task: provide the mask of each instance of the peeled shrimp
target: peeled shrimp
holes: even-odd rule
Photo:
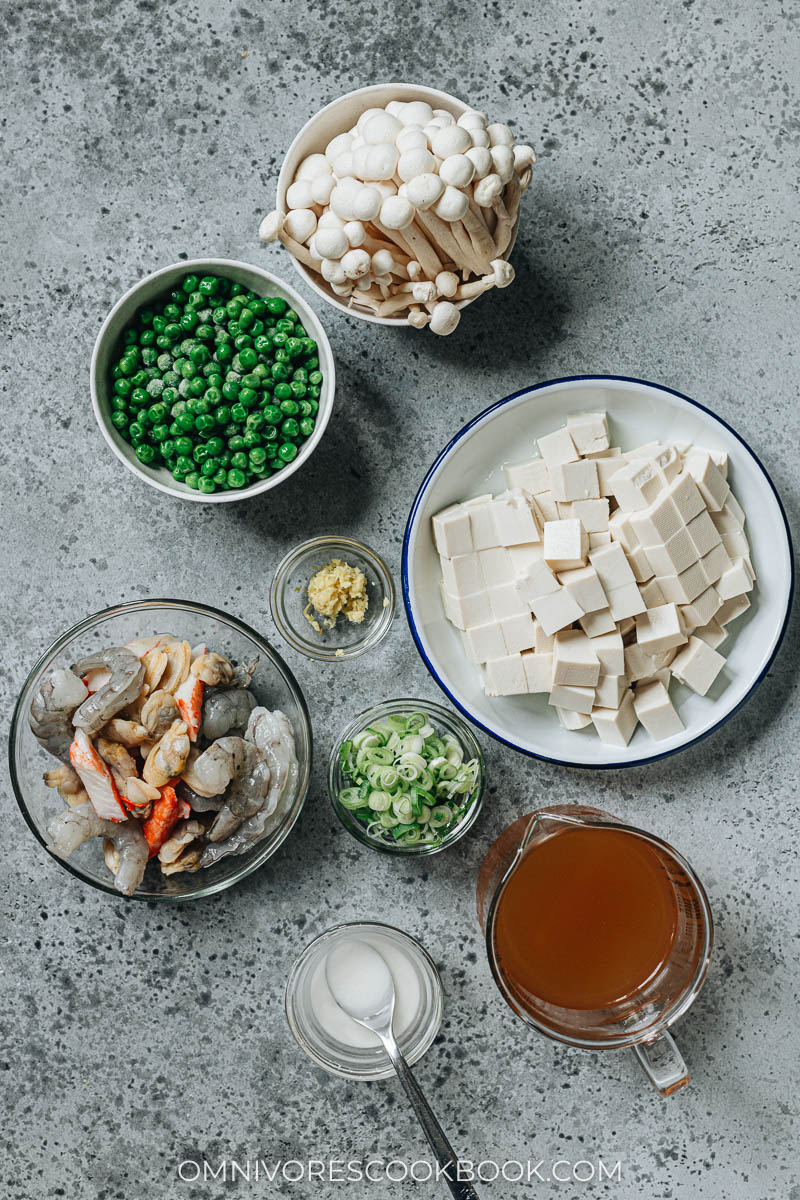
[[[136,699],[141,690],[145,672],[144,666],[133,652],[125,647],[109,647],[79,661],[72,669],[79,675],[94,668],[104,666],[110,670],[111,674],[109,681],[80,705],[73,717],[73,724],[91,737],[122,709]]]
[[[145,702],[141,710],[141,722],[150,737],[160,739],[167,731],[175,720],[179,719],[178,707],[174,697],[169,691],[159,689],[151,694]]]
[[[243,688],[218,689],[207,695],[203,705],[202,716],[202,735],[211,741],[226,735],[230,730],[242,730],[246,727],[250,714],[256,703],[252,693]]]
[[[189,803],[192,811],[200,813],[215,811],[219,811],[223,804],[223,796],[209,797],[203,796],[193,790],[186,782],[186,770],[183,777],[177,787],[178,794]],[[195,759],[200,755],[195,752]],[[190,764],[192,760],[190,755]]]
[[[191,747],[185,722],[176,719],[169,729],[149,752],[142,773],[144,780],[158,788],[167,784],[169,780],[181,775],[186,765]]]
[[[104,726],[102,732],[107,739],[117,742],[129,748],[139,747],[149,740],[148,730],[140,723],[118,717],[114,717]]]
[[[68,857],[82,844],[94,837],[104,837],[113,844],[116,854],[115,887],[125,895],[131,896],[142,880],[148,859],[149,849],[139,824],[131,821],[116,823],[98,818],[90,802],[63,811],[52,820],[47,828],[55,852],[63,857]]]
[[[242,741],[243,761],[225,793],[225,802],[213,822],[207,834],[209,842],[220,842],[235,832],[246,818],[252,816],[263,808],[270,784],[270,768],[252,743]],[[229,742],[235,739],[222,739]]]
[[[73,713],[86,701],[89,694],[81,679],[70,670],[60,669],[52,672],[43,681],[32,700],[28,719],[31,730],[44,749],[64,762],[69,762],[69,749],[73,739],[72,720]]]
[[[241,737],[223,737],[216,741],[191,762],[188,768],[184,770],[182,778],[194,792],[207,797],[220,796],[226,789],[236,774],[242,769],[245,760],[244,741]]]

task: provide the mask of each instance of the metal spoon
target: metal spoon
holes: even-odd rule
[[[325,969],[328,986],[336,1002],[354,1021],[375,1033],[382,1043],[423,1129],[452,1195],[459,1200],[480,1200],[470,1183],[451,1177],[450,1170],[458,1167],[458,1158],[417,1083],[396,1042],[392,1028],[395,999],[394,981],[385,960],[372,946],[355,939],[343,939],[329,952]],[[356,957],[359,970],[355,979],[354,962]]]

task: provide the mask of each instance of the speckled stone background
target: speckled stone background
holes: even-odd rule
[[[268,3],[40,0],[1,6],[5,199],[2,224],[3,543],[2,686],[6,719],[27,670],[52,637],[85,614],[120,600],[163,594],[199,598],[233,611],[275,639],[265,601],[274,563],[297,540],[333,528],[367,540],[399,571],[402,524],[425,468],[448,437],[488,402],[533,381],[583,371],[634,373],[696,396],[732,422],[768,466],[791,517],[798,514],[797,301],[798,16],[777,0],[464,3]],[[325,794],[324,760],[341,722],[365,704],[401,691],[438,699],[400,615],[380,651],[354,664],[321,667],[285,651],[312,707],[318,755],[308,803],[292,837],[266,867],[233,891],[179,910],[113,901],[63,873],[32,839],[4,785],[0,1062],[3,1114],[0,1194],[7,1200],[138,1200],[147,1197],[443,1195],[432,1185],[182,1183],[175,1172],[183,1159],[424,1157],[420,1134],[395,1084],[352,1086],[316,1071],[295,1047],[283,1018],[283,988],[292,961],[310,938],[340,919],[381,916],[420,936],[443,970],[447,1010],[440,1038],[416,1071],[465,1157],[622,1163],[619,1180],[482,1186],[484,1196],[557,1195],[684,1200],[797,1200],[797,938],[798,932],[796,626],[755,700],[710,740],[658,766],[595,776],[527,761],[485,739],[492,788],[482,819],[458,849],[426,863],[399,864],[361,850],[336,823]],[[512,125],[540,154],[515,255],[516,285],[473,306],[454,338],[379,330],[324,311],[340,374],[335,419],[308,467],[262,501],[220,508],[171,503],[118,467],[92,422],[87,364],[98,327],[115,298],[142,274],[180,257],[208,254],[247,259],[296,280],[286,256],[256,240],[259,217],[273,205],[277,168],[290,137],[320,105],[347,89],[397,76],[444,87]],[[667,1102],[648,1090],[631,1055],[578,1053],[527,1035],[491,985],[474,916],[473,885],[485,848],[511,819],[538,803],[580,799],[597,803],[677,842],[707,882],[718,924],[716,953],[707,987],[677,1033],[695,1077],[689,1090]]]

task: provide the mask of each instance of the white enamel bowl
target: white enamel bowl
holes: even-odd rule
[[[371,107],[384,107],[391,101],[408,102],[414,100],[427,101],[432,107],[447,110],[457,119],[472,107],[459,99],[436,89],[403,82],[396,82],[364,87],[346,94],[331,102],[314,115],[299,132],[288,149],[278,176],[276,206],[281,215],[286,215],[286,193],[301,162],[311,153],[322,153],[333,137],[352,128],[365,110]],[[368,311],[351,307],[333,292],[325,280],[290,255],[293,265],[306,284],[324,301],[348,315],[382,326],[407,326],[406,317],[379,317]],[[503,257],[508,258],[513,248],[517,233],[515,226],[510,244]],[[457,307],[462,309],[473,302],[475,298],[458,302]]]
[[[794,581],[791,541],[783,506],[766,470],[739,435],[712,412],[681,394],[647,382],[612,376],[586,376],[547,382],[501,400],[466,425],[441,452],[422,483],[408,519],[403,550],[402,585],[409,624],[419,652],[437,683],[461,712],[495,738],[529,755],[571,766],[607,768],[656,761],[702,739],[728,719],[747,700],[764,677],[780,645],[787,623]],[[488,698],[482,690],[479,671],[464,655],[459,632],[446,620],[439,596],[440,569],[431,531],[431,516],[454,501],[507,487],[501,465],[522,460],[535,451],[535,439],[563,425],[569,413],[606,409],[615,443],[628,448],[653,439],[690,443],[728,452],[730,485],[745,511],[757,580],[748,612],[732,624],[728,640],[719,648],[728,661],[708,695],[701,698],[673,680],[670,693],[686,729],[664,741],[653,741],[640,725],[626,749],[604,745],[591,728],[576,732],[562,729],[545,695]]]
[[[118,459],[136,476],[158,490],[180,499],[205,504],[229,503],[247,499],[273,489],[297,472],[306,463],[323,436],[332,411],[335,388],[335,372],[333,354],[325,330],[311,307],[296,290],[275,275],[244,262],[222,259],[195,259],[170,265],[150,274],[131,287],[117,302],[106,317],[95,342],[90,369],[90,386],[94,414],[105,440]],[[120,434],[111,422],[112,379],[111,368],[124,333],[140,309],[174,289],[181,279],[190,272],[199,275],[219,275],[240,283],[261,297],[280,296],[297,312],[308,335],[316,341],[323,380],[314,430],[292,462],[273,475],[243,488],[206,494],[193,490],[175,479],[166,467],[150,467],[140,463],[132,446]]]

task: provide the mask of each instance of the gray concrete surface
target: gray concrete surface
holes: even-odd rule
[[[2,407],[3,534],[2,694],[7,717],[27,669],[56,632],[109,603],[151,595],[195,596],[230,610],[275,638],[265,600],[276,559],[299,538],[333,528],[367,540],[398,570],[404,519],[424,469],[448,436],[485,404],[529,382],[586,370],[636,374],[686,391],[729,419],[768,465],[793,520],[798,510],[797,337],[798,16],[778,1],[590,2],[345,4],[37,0],[36,5],[3,4]],[[797,626],[754,701],[711,740],[659,766],[595,776],[529,762],[485,739],[492,789],[482,820],[458,849],[427,863],[401,864],[363,852],[335,822],[322,777],[327,748],[346,716],[396,690],[437,698],[400,615],[381,651],[355,664],[321,667],[285,651],[312,706],[318,753],[308,804],[292,838],[264,870],[227,894],[176,911],[112,901],[63,873],[32,840],[4,786],[0,1062],[3,1116],[0,1193],[8,1200],[289,1195],[444,1195],[432,1185],[180,1182],[178,1163],[198,1159],[420,1158],[425,1147],[395,1085],[352,1086],[315,1071],[294,1046],[283,1019],[283,986],[292,961],[311,936],[344,917],[381,916],[420,936],[441,967],[446,987],[446,1023],[417,1074],[465,1157],[557,1161],[621,1164],[621,1179],[483,1186],[483,1196],[551,1195],[684,1200],[797,1200],[797,822]],[[309,467],[263,501],[221,509],[170,503],[118,467],[93,425],[86,378],[94,336],[111,302],[139,276],[177,257],[211,253],[260,263],[295,281],[286,257],[257,243],[258,217],[272,206],[277,168],[290,136],[320,104],[353,86],[394,77],[441,85],[513,125],[540,152],[517,249],[515,286],[474,306],[452,339],[375,329],[324,311],[340,375],[335,419]],[[487,845],[512,818],[538,802],[581,799],[598,803],[675,841],[707,882],[719,927],[711,979],[678,1033],[694,1076],[692,1088],[667,1103],[648,1091],[631,1056],[576,1053],[527,1035],[492,988],[475,923],[472,890]]]

